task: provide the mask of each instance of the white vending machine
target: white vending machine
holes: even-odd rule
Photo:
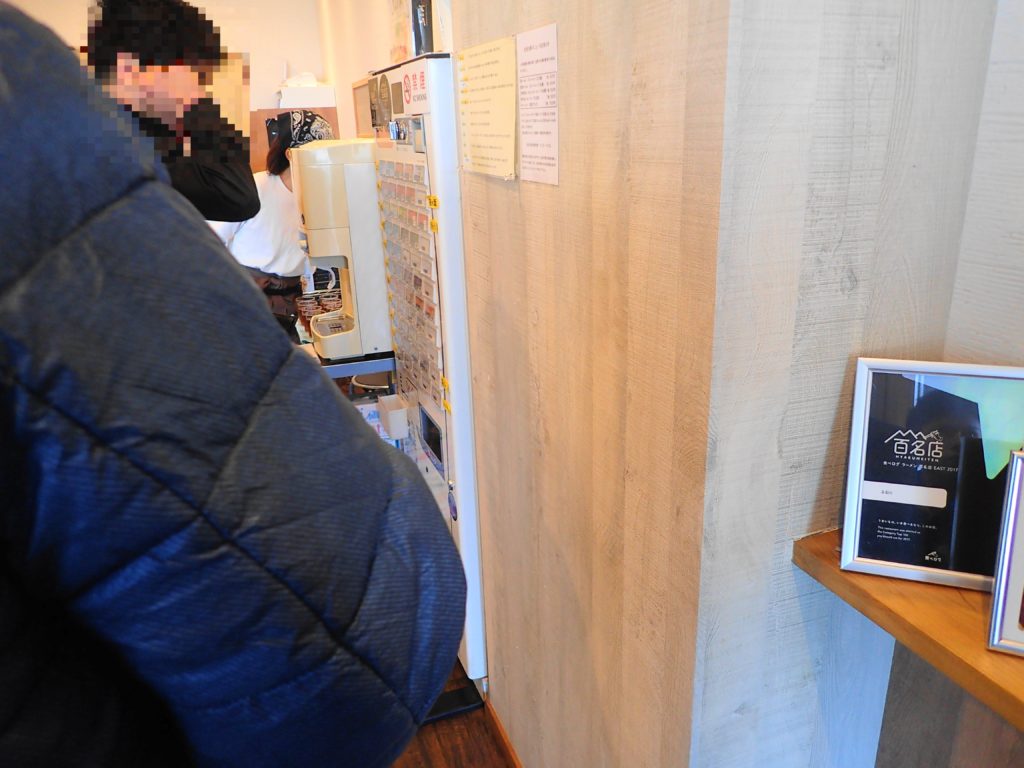
[[[318,275],[330,275],[330,283],[321,287],[336,286],[341,296],[341,308],[317,314],[310,319],[310,332],[315,350],[321,358],[334,360],[390,353],[391,347],[384,257],[376,224],[375,207],[375,146],[371,139],[313,141],[291,151],[291,167],[307,250],[314,273],[312,289],[316,292]]]
[[[466,626],[460,656],[468,676],[485,689],[487,673],[480,552],[467,303],[460,195],[454,69],[450,54],[428,54],[374,73],[369,80],[371,111],[378,139],[378,188],[396,363],[396,387],[399,407],[405,407],[409,423],[408,449],[431,488],[461,554],[467,581]]]

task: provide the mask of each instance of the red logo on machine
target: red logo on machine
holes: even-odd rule
[[[403,85],[404,99],[406,104],[411,104],[411,92],[412,88],[410,75],[406,74],[404,77]]]

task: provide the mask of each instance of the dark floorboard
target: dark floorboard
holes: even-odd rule
[[[503,741],[489,714],[483,707],[467,714],[459,715],[423,726],[401,758],[394,764],[396,768],[516,768],[516,764],[504,745]],[[445,690],[469,683],[458,664]]]

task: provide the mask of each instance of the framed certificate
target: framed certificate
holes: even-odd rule
[[[1024,446],[1024,368],[860,358],[857,364],[841,563],[843,569],[984,590],[992,588],[1010,453]]]
[[[1021,507],[1024,500],[1024,453],[1017,451],[1012,454],[1007,483],[999,547],[997,553],[989,647],[996,650],[1024,655],[1024,526],[1022,522]]]

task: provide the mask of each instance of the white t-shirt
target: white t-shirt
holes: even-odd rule
[[[306,256],[300,245],[299,237],[301,226],[301,220],[295,195],[285,186],[280,177],[263,171],[253,175],[262,207],[256,216],[243,222],[208,222],[237,261],[244,266],[255,268],[265,273],[288,277],[302,275],[306,266]]]

